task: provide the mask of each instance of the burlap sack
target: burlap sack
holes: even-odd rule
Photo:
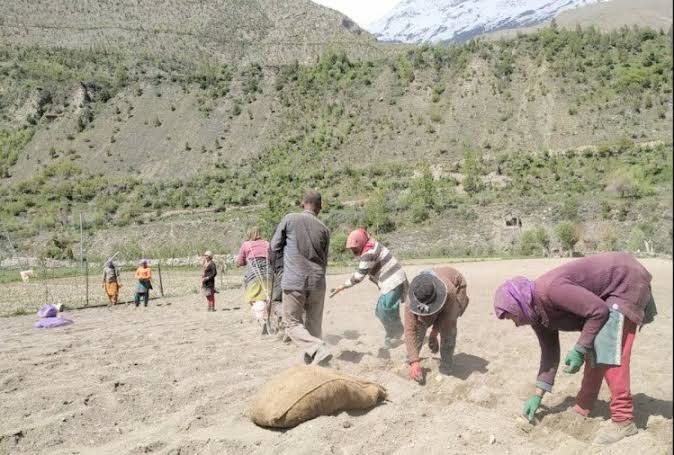
[[[297,366],[285,370],[269,380],[258,392],[251,404],[249,415],[253,422],[260,426],[269,427],[288,428],[322,415],[330,415],[344,410],[365,409],[375,406],[377,402],[386,398],[386,390],[380,385],[343,374],[331,369],[314,366]]]

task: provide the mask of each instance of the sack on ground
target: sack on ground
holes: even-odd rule
[[[52,318],[57,316],[58,314],[58,307],[52,304],[46,304],[41,307],[37,312],[37,316],[40,318]]]
[[[338,372],[331,369],[315,366],[295,366],[280,373],[271,379],[258,391],[251,404],[249,415],[254,424],[265,427],[289,428],[322,415],[328,415],[347,410],[366,409],[373,407],[381,400],[386,399],[386,390],[380,385]]]

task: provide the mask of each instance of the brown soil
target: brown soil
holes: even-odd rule
[[[71,326],[47,331],[31,328],[35,315],[3,319],[0,331],[0,453],[189,454],[193,453],[324,454],[444,454],[455,453],[534,454],[603,453],[588,442],[606,423],[608,394],[605,386],[591,420],[581,423],[565,412],[579,388],[580,376],[559,373],[554,392],[544,398],[539,424],[531,428],[518,418],[522,401],[530,395],[538,366],[539,349],[532,331],[495,318],[490,307],[493,290],[505,278],[518,274],[534,277],[559,264],[562,259],[462,263],[455,266],[467,276],[470,306],[460,321],[454,376],[438,376],[436,358],[424,350],[428,381],[424,387],[407,380],[403,345],[389,351],[382,350],[383,330],[373,314],[377,290],[367,282],[326,301],[323,336],[335,353],[332,367],[382,384],[389,390],[389,401],[369,411],[321,417],[287,431],[271,431],[256,427],[245,414],[254,392],[273,374],[301,360],[295,346],[261,336],[237,290],[217,294],[217,313],[207,313],[205,299],[198,295],[152,301],[148,309],[121,306],[113,309],[100,308],[67,313],[76,322]],[[638,334],[632,357],[632,387],[639,434],[602,451],[608,454],[672,454],[672,261],[644,260],[654,277],[653,288],[659,311],[656,321]],[[568,350],[578,334],[562,334],[562,351]],[[345,279],[347,275],[329,275],[328,284],[331,288]],[[416,265],[405,267],[410,278],[426,266]]]

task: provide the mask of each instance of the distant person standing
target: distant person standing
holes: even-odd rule
[[[328,229],[317,217],[322,207],[321,194],[315,191],[308,191],[302,200],[303,212],[287,214],[280,223],[271,241],[271,250],[274,256],[283,255],[283,276],[281,282],[283,293],[282,303],[283,311],[283,321],[287,335],[304,350],[304,362],[321,365],[325,364],[333,357],[322,340],[322,323],[326,283],[325,276],[328,256],[330,233]]]
[[[201,280],[202,290],[207,300],[208,305],[207,310],[209,312],[215,312],[215,278],[217,274],[217,269],[213,259],[213,253],[207,250],[204,254],[203,266],[204,266]]]
[[[139,263],[139,267],[136,269],[135,276],[138,281],[136,287],[134,302],[137,308],[140,304],[141,295],[144,301],[144,306],[147,307],[149,299],[149,292],[152,288],[151,280],[152,278],[151,270],[148,266],[148,262],[146,259],[142,259]]]
[[[104,264],[103,287],[109,300],[109,306],[116,305],[118,302],[119,289],[121,286],[119,272],[112,259],[108,259]]]

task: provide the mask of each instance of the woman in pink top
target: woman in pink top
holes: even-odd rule
[[[235,260],[236,264],[240,267],[247,266],[244,278],[245,292],[244,297],[246,302],[252,304],[257,301],[268,301],[270,298],[272,277],[271,276],[269,264],[269,245],[268,241],[262,239],[259,230],[258,226],[253,226],[247,232],[248,241],[244,241]]]

